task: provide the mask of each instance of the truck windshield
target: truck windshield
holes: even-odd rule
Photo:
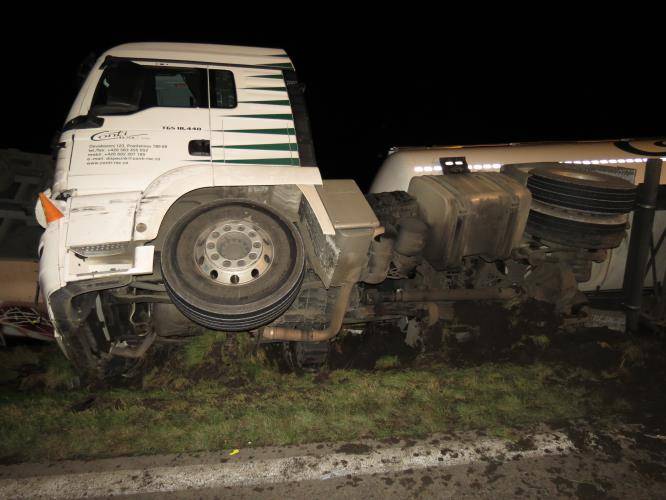
[[[113,62],[105,69],[94,94],[91,110],[93,114],[107,115],[112,114],[127,114],[153,107],[172,107],[187,108],[208,107],[208,99],[206,70],[201,68],[182,68],[140,65],[129,61]]]

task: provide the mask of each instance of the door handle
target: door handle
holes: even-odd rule
[[[188,151],[190,155],[195,156],[211,156],[210,149],[210,140],[205,140],[199,139],[201,140],[193,140],[189,141],[188,147]]]

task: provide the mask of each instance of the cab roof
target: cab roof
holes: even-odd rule
[[[100,59],[104,60],[108,57],[186,62],[191,63],[208,63],[277,68],[278,69],[294,69],[291,61],[283,49],[210,44],[155,42],[126,43],[110,49],[103,54]]]

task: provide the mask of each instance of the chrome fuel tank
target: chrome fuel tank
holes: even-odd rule
[[[417,201],[421,217],[430,227],[424,255],[433,267],[440,270],[458,267],[463,257],[479,255],[490,260],[505,259],[520,242],[525,228],[531,201],[530,192],[518,182],[505,175],[497,173],[471,173],[467,172],[415,177],[411,179],[408,191]]]

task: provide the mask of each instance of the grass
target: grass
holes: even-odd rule
[[[39,362],[39,358],[38,354],[27,348],[21,346],[9,351],[0,350],[0,383],[3,383],[11,381],[17,378],[20,374],[19,370],[22,366],[29,365],[37,365]]]
[[[620,339],[613,347],[595,337],[582,344],[574,338],[568,351],[553,345],[549,337],[541,335],[518,336],[496,359],[515,359],[521,362],[478,360],[474,366],[447,364],[439,354],[421,356],[411,365],[393,353],[377,357],[372,371],[341,369],[321,374],[282,374],[248,336],[208,333],[178,349],[170,347],[155,351],[152,367],[125,387],[95,389],[78,387],[70,367],[54,345],[36,350],[24,347],[0,351],[0,463],[202,451],[265,445],[288,445],[321,441],[346,441],[360,438],[417,437],[456,430],[483,430],[492,435],[510,437],[515,429],[551,422],[560,422],[590,417],[609,421],[636,410],[631,389],[623,388],[621,378],[632,380],[631,370],[637,370],[639,386],[643,388],[646,372],[659,380],[664,367],[663,347],[652,348]],[[582,351],[586,358],[563,365],[567,359]],[[527,364],[519,354],[526,349],[534,355]],[[503,353],[517,353],[516,358],[507,358]]]
[[[66,358],[57,351],[56,346],[52,345],[41,349],[33,349],[23,346],[8,350],[0,350],[0,390],[2,390],[2,385],[18,381],[21,389],[26,390],[41,387],[51,390],[74,388],[78,383],[78,378]]]
[[[183,351],[183,363],[186,368],[193,368],[204,363],[218,341],[218,336],[212,333],[208,333],[206,334],[195,338],[184,347]],[[226,339],[226,335],[222,333],[219,335]]]
[[[438,364],[410,370],[392,369],[396,360],[384,360],[382,371],[336,370],[323,379],[312,374],[279,374],[259,358],[249,356],[239,370],[247,376],[241,386],[230,387],[223,381],[202,378],[195,382],[180,376],[162,379],[163,387],[157,385],[158,377],[153,374],[155,384],[149,389],[114,388],[99,391],[50,389],[46,386],[39,391],[4,390],[0,395],[0,461],[29,461],[241,448],[249,445],[284,445],[331,440],[342,441],[360,438],[415,437],[454,430],[483,429],[494,435],[507,435],[512,429],[546,421],[581,418],[598,402],[583,389],[551,381],[558,376],[556,367],[542,365],[489,364],[467,368],[453,368]],[[183,361],[196,370],[206,364],[220,346],[219,341],[203,338],[183,352]],[[91,407],[82,411],[73,411],[72,406],[92,396],[96,398]]]
[[[378,359],[375,364],[375,369],[379,370],[383,370],[396,368],[400,366],[400,363],[397,355],[393,355],[391,356],[383,356]]]

